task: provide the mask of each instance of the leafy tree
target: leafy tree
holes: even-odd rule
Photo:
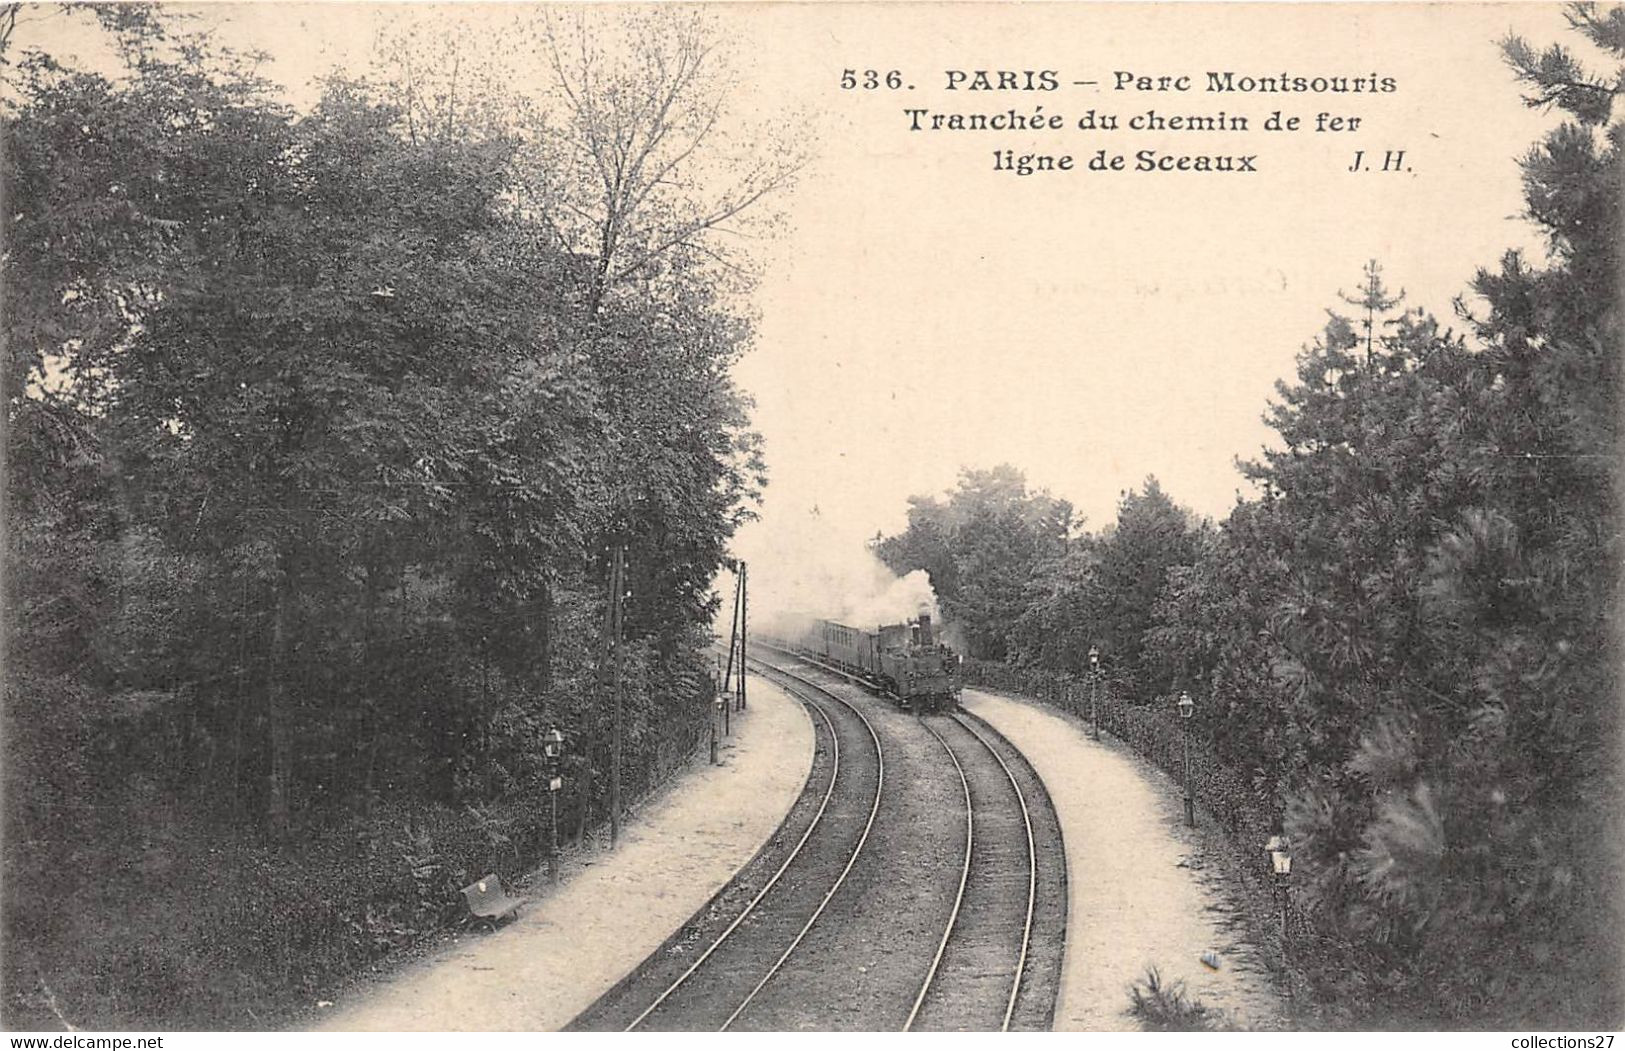
[[[1010,630],[1026,604],[1028,586],[1040,561],[1061,556],[1070,541],[1074,517],[1071,505],[1043,491],[1029,493],[1023,474],[1007,464],[988,470],[965,470],[945,501],[930,497],[911,497],[908,528],[903,534],[883,539],[876,547],[877,554],[897,574],[926,569],[946,617],[958,625],[973,656],[995,659],[1005,658]]]
[[[1184,676],[1185,668],[1157,670],[1142,667],[1145,634],[1151,629],[1154,606],[1171,570],[1194,562],[1196,526],[1190,513],[1172,502],[1154,477],[1148,477],[1141,491],[1123,494],[1114,526],[1104,530],[1096,546],[1098,559],[1095,587],[1100,599],[1094,609],[1091,628],[1111,662],[1123,673],[1135,675],[1144,691],[1163,692]]]
[[[1613,950],[1609,888],[1620,872],[1606,823],[1619,794],[1613,756],[1615,675],[1609,626],[1618,572],[1610,466],[1616,445],[1618,306],[1604,291],[1617,283],[1621,130],[1610,121],[1613,84],[1588,77],[1562,47],[1540,53],[1513,39],[1504,51],[1537,105],[1558,104],[1574,116],[1523,159],[1530,216],[1549,232],[1550,258],[1542,270],[1513,253],[1473,282],[1489,312],[1463,310],[1475,348],[1415,312],[1377,322],[1395,305],[1371,267],[1362,300],[1368,327],[1333,317],[1322,340],[1305,352],[1271,419],[1285,446],[1248,467],[1264,497],[1233,512],[1216,551],[1164,593],[1155,637],[1165,653],[1189,645],[1230,713],[1251,693],[1258,731],[1221,727],[1215,738],[1240,762],[1262,753],[1287,803],[1286,824],[1306,876],[1304,891],[1322,932],[1358,960],[1352,971],[1374,981],[1385,1004],[1453,1025],[1494,1025],[1532,1018],[1618,1018],[1618,983],[1557,964],[1560,959],[1602,959]],[[1569,20],[1594,43],[1621,58],[1620,15],[1578,5]],[[1257,667],[1272,667],[1274,683],[1235,685]]]
[[[1098,613],[1109,601],[1101,589],[1099,544],[1094,537],[1084,537],[1074,543],[1058,558],[1037,566],[1027,588],[1027,601],[1011,632],[1012,656],[1019,663],[1081,674],[1089,673],[1088,651],[1093,647],[1098,650],[1101,639],[1097,631]]]
[[[1596,77],[1568,49],[1507,40],[1502,47],[1532,106],[1561,108],[1569,117],[1522,159],[1528,214],[1548,235],[1544,262],[1511,253],[1472,281],[1477,300],[1457,304],[1467,331],[1455,334],[1387,289],[1378,263],[1367,264],[1352,316],[1333,312],[1266,416],[1280,442],[1243,468],[1259,489],[1215,530],[1190,522],[1154,483],[1124,499],[1116,525],[1046,558],[1014,542],[1016,514],[998,517],[1000,479],[981,479],[947,502],[914,501],[907,534],[885,541],[897,569],[934,563],[958,605],[989,626],[1013,608],[990,600],[1026,573],[1025,601],[1008,636],[1011,660],[1080,672],[1087,645],[1101,645],[1132,692],[1188,688],[1203,695],[1196,726],[1290,836],[1295,857],[1294,896],[1313,926],[1311,950],[1300,957],[1338,1023],[1366,1024],[1376,1011],[1409,1024],[1504,1028],[1538,1019],[1616,1025],[1622,1009],[1618,972],[1596,962],[1618,959],[1619,793],[1617,699],[1618,510],[1612,479],[1618,448],[1620,202],[1625,185],[1625,134],[1613,103],[1625,87],[1625,9],[1571,5],[1569,24],[1622,69]]]
[[[1145,663],[1146,633],[1152,629],[1155,603],[1171,572],[1194,561],[1199,528],[1190,513],[1172,502],[1154,478],[1148,478],[1143,490],[1123,494],[1116,521],[1097,534],[1082,537],[1059,556],[1037,563],[1028,585],[1028,606],[1016,621],[1014,633],[1020,660],[1055,670],[1087,672],[1091,647],[1100,653],[1103,668],[1131,686],[1134,695],[1152,697],[1187,679],[1186,657],[1156,665]]]
[[[661,268],[677,260],[684,269],[714,262],[724,274],[744,271],[718,236],[738,224],[769,221],[763,205],[791,184],[806,158],[802,150],[777,133],[761,127],[747,132],[748,152],[730,139],[725,64],[717,32],[703,15],[668,9],[637,13],[617,12],[613,27],[592,14],[546,15],[532,28],[537,48],[553,72],[555,95],[536,140],[539,156],[531,175],[540,188],[541,212],[560,247],[592,260],[584,309],[594,316],[612,289],[627,284],[662,280]],[[696,178],[708,165],[723,172],[723,178]]]
[[[588,313],[597,268],[561,245],[536,212],[518,107],[466,106],[456,66],[444,91],[330,79],[309,113],[275,103],[252,64],[161,18],[108,16],[127,66],[113,75],[87,74],[31,50],[7,66],[14,94],[4,113],[4,236],[7,555],[6,832],[40,847],[5,878],[5,929],[37,964],[74,937],[73,918],[33,919],[46,874],[54,895],[110,885],[105,868],[133,838],[181,839],[201,856],[219,843],[259,852],[236,872],[260,892],[271,873],[302,868],[309,840],[356,821],[372,839],[401,814],[498,837],[488,807],[534,816],[543,790],[540,733],[556,722],[571,739],[566,821],[601,818],[608,725],[601,687],[605,545],[627,544],[632,569],[624,656],[629,798],[691,755],[707,716],[710,580],[764,481],[757,439],[730,373],[751,334],[705,268],[673,253],[655,280],[628,281]],[[439,859],[411,835],[408,901],[287,920],[297,938],[355,938],[364,959],[411,930],[381,916],[440,907],[433,876],[485,861]],[[276,952],[225,962],[224,971],[285,969],[293,936],[254,928],[230,944],[280,937]],[[204,951],[179,934],[156,970],[168,976]],[[7,953],[8,991],[27,961]],[[113,980],[138,984],[155,969],[142,966]],[[114,941],[140,926],[104,924]],[[85,843],[109,845],[83,865]]]

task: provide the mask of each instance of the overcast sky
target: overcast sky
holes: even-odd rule
[[[1555,118],[1526,110],[1494,44],[1510,30],[1550,43],[1566,33],[1557,5],[774,5],[715,6],[743,73],[734,109],[744,120],[778,120],[816,140],[816,161],[787,198],[780,236],[760,245],[759,340],[738,375],[755,399],[773,476],[764,522],[739,539],[746,555],[769,555],[774,521],[818,511],[827,535],[856,538],[901,527],[907,495],[950,488],[960,468],[1009,462],[1077,506],[1094,529],[1111,521],[1119,493],[1154,473],[1179,502],[1221,518],[1243,485],[1232,460],[1255,454],[1270,436],[1260,419],[1277,381],[1373,256],[1410,303],[1446,313],[1474,270],[1514,244],[1530,245],[1515,160]],[[312,78],[332,68],[363,70],[378,26],[401,10],[364,5],[218,5],[200,9],[225,40],[270,51],[269,75],[306,100]],[[1311,122],[1319,111],[1362,118],[1359,133],[1162,134],[910,133],[905,107],[969,113],[1040,105],[1073,121],[1091,108],[1128,117],[1139,113],[1248,115],[1256,126],[1276,108]],[[1081,163],[1096,149],[1259,155],[1259,173],[1241,176],[1070,172],[1020,178],[991,170],[994,147],[1072,153]],[[1399,90],[1381,95],[1213,95],[1200,90],[1206,72],[1394,77]],[[1059,70],[1062,92],[946,93],[945,69]],[[1111,91],[1115,71],[1193,76],[1196,91],[1152,93]],[[913,91],[840,91],[841,70],[900,69]],[[1347,173],[1355,150],[1405,149],[1409,174]],[[458,5],[466,19],[509,17],[515,9]],[[61,47],[48,20],[18,31]]]
[[[1355,292],[1366,259],[1381,259],[1391,286],[1408,290],[1408,302],[1446,313],[1477,265],[1492,264],[1509,245],[1530,243],[1515,160],[1553,119],[1525,109],[1494,45],[1510,28],[1549,42],[1563,29],[1555,7],[1139,6],[1128,7],[930,8],[899,11],[782,9],[756,14],[766,41],[798,41],[774,55],[794,93],[838,114],[823,142],[822,163],[794,198],[792,229],[763,291],[762,343],[741,374],[757,397],[776,475],[767,517],[817,506],[822,515],[856,532],[899,527],[907,494],[948,488],[961,466],[1010,462],[1078,506],[1094,528],[1111,521],[1119,493],[1154,473],[1180,502],[1222,518],[1243,483],[1232,460],[1255,454],[1271,433],[1260,421],[1277,379],[1292,374],[1295,352],[1317,334],[1339,291]],[[1210,70],[1393,75],[1400,90],[1374,97],[1056,94],[1048,109],[1073,115],[1092,107],[1118,112],[1354,113],[1367,122],[1358,135],[1166,136],[1143,144],[1179,150],[1259,153],[1260,174],[1243,176],[1054,174],[1019,178],[989,170],[990,139],[905,132],[896,100],[844,97],[828,88],[836,68],[872,60],[924,71],[983,64],[1052,69],[1107,80],[1114,70],[1200,74]],[[1408,176],[1345,172],[1357,148],[1407,150]],[[988,107],[988,103],[935,91],[922,104],[944,109]],[[1087,155],[1109,137],[1067,135]]]

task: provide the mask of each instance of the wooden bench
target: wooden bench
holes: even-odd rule
[[[524,903],[524,899],[508,895],[498,876],[493,873],[461,889],[472,916],[490,922],[494,928],[497,921],[506,916],[517,913],[518,908]]]

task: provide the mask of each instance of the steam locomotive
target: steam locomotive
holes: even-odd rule
[[[879,626],[874,633],[826,620],[803,617],[789,618],[778,627],[785,644],[794,652],[845,671],[898,702],[904,710],[923,712],[949,711],[957,707],[960,689],[959,658],[949,647],[935,640],[931,616],[924,614],[907,623]]]

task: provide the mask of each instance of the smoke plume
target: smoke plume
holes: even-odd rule
[[[769,631],[774,620],[794,615],[825,619],[872,631],[880,625],[902,623],[927,612],[937,619],[937,603],[926,574],[919,570],[898,578],[864,543],[827,524],[816,512],[775,517],[770,531],[761,530],[739,545],[739,554],[749,562],[749,607],[752,621]]]

